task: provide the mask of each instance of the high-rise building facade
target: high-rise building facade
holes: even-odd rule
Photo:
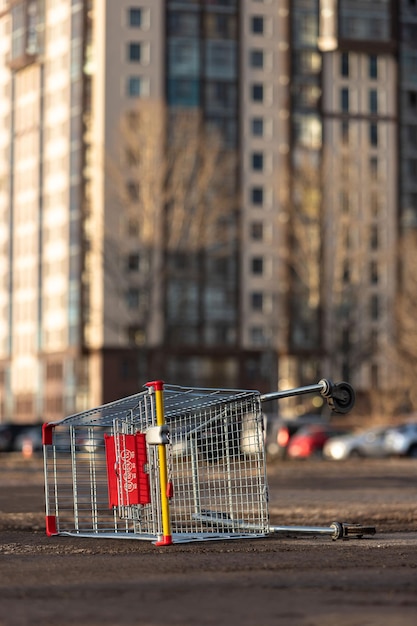
[[[417,92],[415,32],[417,8],[413,1],[291,0],[0,0],[0,403],[2,420],[50,420],[132,393],[154,376],[179,384],[267,389],[310,381],[318,375],[346,376],[364,393],[371,387],[388,388],[393,376],[382,346],[393,329],[392,303],[396,293],[396,250],[399,227],[415,227],[416,208],[415,143]],[[131,213],[123,213],[121,184],[131,201],[145,183],[145,170],[133,181],[125,164],[120,124],[144,100],[165,104],[169,111],[199,111],[207,128],[220,130],[225,151],[237,156],[231,187],[227,241],[219,254],[215,245],[178,249],[174,255],[164,247],[164,236],[155,243],[156,265],[149,266]]]
[[[325,333],[328,351],[334,350],[333,362],[339,365],[338,369],[345,377],[354,378],[358,390],[388,388],[393,380],[393,371],[386,353],[394,327],[394,307],[397,269],[398,215],[394,207],[398,206],[399,119],[398,104],[398,18],[392,2],[357,2],[353,0],[342,0],[339,4],[334,36],[336,44],[335,49],[326,51],[326,39],[323,39],[323,80],[322,111],[324,146],[323,173],[331,183],[323,185],[324,195],[322,206],[324,222],[332,227],[327,228],[324,265],[324,283],[334,287],[323,295],[325,314]],[[336,3],[322,2],[323,11],[331,5],[336,9]]]

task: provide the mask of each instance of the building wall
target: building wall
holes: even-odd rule
[[[397,71],[394,57],[390,54],[378,55],[376,68],[372,70],[374,59],[373,54],[348,51],[342,61],[342,52],[329,52],[324,55],[323,88],[323,109],[325,146],[324,177],[324,208],[325,250],[323,272],[325,288],[323,296],[327,311],[325,324],[327,352],[333,355],[331,361],[339,374],[349,373],[358,390],[366,389],[375,384],[387,387],[393,375],[384,352],[393,328],[393,304],[396,286],[397,244],[397,216],[394,209],[397,199],[397,130],[398,126],[396,97]],[[349,335],[350,355],[340,343],[342,334]]]
[[[392,334],[396,281],[397,215],[404,228],[415,225],[417,80],[414,72],[416,13],[414,3],[376,3],[288,0],[205,3],[155,0],[127,1],[28,0],[17,4],[0,0],[0,419],[53,419],[136,391],[146,375],[169,376],[170,382],[268,388],[297,384],[318,373],[338,377],[346,374],[359,390],[389,386],[393,376],[383,347]],[[229,241],[229,257],[218,264],[207,254],[196,273],[184,272],[174,289],[165,289],[155,271],[147,335],[134,325],[136,312],[129,304],[129,296],[140,284],[146,269],[125,270],[139,251],[137,239],[130,233],[120,190],[129,183],[120,125],[121,116],[135,108],[139,98],[201,108],[209,123],[222,128],[228,147],[238,149],[238,234]],[[303,247],[293,246],[300,218],[307,220]],[[30,19],[25,30],[11,20],[22,8]],[[184,316],[174,311],[177,294],[189,298]],[[370,57],[376,57],[377,75],[370,76]],[[163,262],[162,239],[157,244],[157,262]],[[341,70],[347,57],[350,71]]]
[[[242,346],[248,349],[277,350],[285,343],[285,310],[283,304],[286,287],[286,277],[282,267],[283,252],[286,242],[285,187],[288,183],[289,124],[289,93],[290,87],[289,14],[287,2],[272,3],[242,2],[240,21],[241,36],[240,83],[240,170],[242,202],[241,247],[241,291],[240,310]],[[272,379],[270,383],[276,387],[277,381]]]

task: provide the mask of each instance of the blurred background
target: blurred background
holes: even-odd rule
[[[148,380],[163,379],[171,384],[258,389],[263,392],[314,383],[322,377],[348,380],[358,393],[354,418],[386,423],[398,421],[417,409],[415,370],[417,353],[417,6],[415,0],[92,0],[0,0],[0,422],[26,424],[47,422],[138,392]],[[282,417],[322,413],[321,398],[283,400],[279,408]]]

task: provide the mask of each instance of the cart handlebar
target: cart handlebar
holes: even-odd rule
[[[349,412],[353,407],[355,403],[355,393],[353,388],[348,382],[342,382],[334,383],[327,379],[322,379],[317,384],[294,388],[293,389],[273,392],[261,395],[261,402],[276,400],[288,397],[312,393],[320,393],[327,401],[330,408],[335,412],[343,414]]]

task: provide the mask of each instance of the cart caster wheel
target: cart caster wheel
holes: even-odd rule
[[[355,401],[355,393],[353,387],[348,383],[344,382],[340,382],[333,385],[331,396],[327,398],[328,405],[334,412],[343,414],[348,412],[354,407]]]
[[[334,531],[331,537],[333,540],[353,538],[361,538],[365,535],[374,535],[376,532],[376,528],[372,526],[366,526],[359,524],[342,523],[338,522],[334,522],[329,525]]]

